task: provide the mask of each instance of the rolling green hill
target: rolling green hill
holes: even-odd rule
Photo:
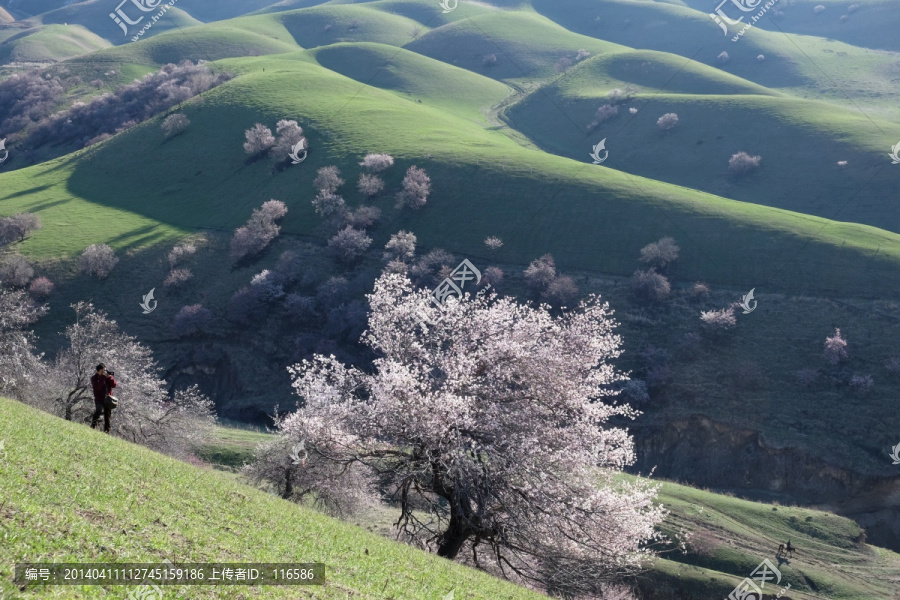
[[[626,274],[633,270],[633,257],[645,242],[677,229],[685,241],[681,277],[715,283],[761,281],[784,290],[873,296],[900,284],[890,276],[900,255],[897,235],[866,226],[836,222],[723,198],[589,164],[586,154],[596,136],[584,137],[585,161],[557,157],[523,147],[507,136],[442,109],[445,102],[437,88],[415,100],[402,99],[392,92],[369,87],[323,68],[303,52],[279,57],[230,59],[217,63],[239,74],[236,79],[188,103],[184,110],[193,123],[188,132],[166,143],[158,127],[161,116],[89,149],[49,163],[0,175],[4,191],[0,197],[0,214],[36,209],[46,226],[20,247],[35,259],[75,254],[90,243],[104,241],[122,249],[156,243],[199,227],[232,229],[245,220],[254,206],[272,197],[286,201],[291,210],[284,224],[284,232],[311,235],[319,223],[310,204],[315,168],[336,162],[352,178],[360,169],[355,163],[368,151],[387,151],[401,162],[386,177],[395,189],[406,166],[418,163],[430,172],[435,189],[427,209],[415,214],[391,211],[389,201],[375,200],[387,209],[381,239],[400,228],[412,228],[426,246],[441,246],[454,251],[476,248],[486,235],[499,235],[507,242],[498,259],[521,264],[550,251],[562,267]],[[272,127],[279,118],[297,118],[309,131],[312,153],[302,166],[272,175],[269,161],[247,164],[241,147],[243,130],[262,120]],[[114,210],[104,224],[87,216],[100,207]],[[486,205],[481,193],[488,183],[497,190]],[[66,222],[67,235],[59,236],[56,224]],[[836,265],[858,265],[836,273]]]
[[[7,39],[0,46],[0,64],[7,64],[13,62],[56,62],[94,52],[109,46],[109,42],[80,26],[53,25],[25,31]]]

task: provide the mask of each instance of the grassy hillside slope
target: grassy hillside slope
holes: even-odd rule
[[[327,582],[322,586],[252,588],[197,586],[182,589],[193,599],[348,598],[439,599],[454,589],[457,597],[469,599],[536,599],[542,596],[330,518],[239,483],[220,471],[198,468],[102,434],[83,425],[62,421],[10,400],[0,399],[0,439],[5,440],[5,453],[0,456],[0,595],[5,600],[18,594],[12,583],[12,565],[20,561],[93,562],[153,562],[167,559],[178,562],[325,562]],[[133,587],[70,586],[29,592],[28,598],[99,598],[124,597]]]
[[[818,510],[753,502],[669,482],[663,482],[658,499],[670,512],[661,529],[673,540],[689,533],[686,550],[679,550],[673,544],[649,570],[638,578],[638,584],[647,599],[675,597],[666,592],[679,592],[682,598],[722,598],[765,558],[779,567],[782,577],[781,587],[791,584],[789,597],[795,600],[854,600],[891,599],[891,591],[900,584],[900,555],[864,544],[860,541],[862,530],[851,520]],[[252,459],[252,444],[266,439],[267,434],[220,426],[215,439],[200,455],[206,460],[232,468]],[[396,511],[387,506],[379,506],[353,517],[353,523],[387,537],[392,535]],[[793,559],[779,561],[775,555],[776,547],[789,539],[800,550]]]
[[[40,62],[44,61],[55,62],[91,53],[109,46],[109,42],[80,26],[53,25],[34,29],[29,29],[4,41],[0,46],[0,64],[7,64],[13,62]]]
[[[401,228],[414,230],[425,247],[441,246],[453,251],[472,251],[489,235],[500,235],[506,243],[496,259],[521,265],[546,252],[553,253],[561,267],[630,275],[638,249],[648,241],[673,232],[683,241],[681,278],[771,286],[786,290],[861,295],[900,294],[900,281],[891,276],[900,260],[900,236],[866,226],[842,223],[730,200],[590,164],[586,153],[595,136],[585,139],[585,158],[575,161],[524,148],[502,133],[443,110],[439,88],[416,100],[404,100],[391,92],[370,87],[323,68],[303,52],[281,57],[231,59],[219,62],[239,77],[184,106],[192,125],[185,133],[167,142],[159,128],[162,115],[96,146],[55,161],[1,175],[0,215],[33,209],[44,221],[45,227],[20,247],[33,258],[72,256],[91,243],[106,242],[119,249],[154,244],[196,228],[233,229],[246,220],[252,208],[273,197],[285,201],[291,209],[282,229],[288,234],[313,235],[320,222],[310,205],[316,168],[337,163],[351,182],[361,170],[356,164],[366,152],[389,152],[399,163],[386,174],[387,192],[373,202],[386,212],[375,243]],[[300,166],[273,173],[271,160],[248,161],[241,146],[244,130],[261,121],[273,127],[280,118],[297,118],[310,135],[310,158]],[[428,205],[418,213],[395,211],[390,197],[410,163],[426,168],[435,186]],[[360,201],[349,187],[346,197],[354,204]],[[484,189],[494,190],[486,202]]]

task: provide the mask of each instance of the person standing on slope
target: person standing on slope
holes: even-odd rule
[[[104,431],[110,433],[110,422],[112,409],[106,404],[105,400],[107,396],[111,395],[112,389],[117,388],[117,383],[114,378],[112,373],[107,372],[104,363],[99,363],[96,368],[96,373],[90,379],[93,391],[95,402],[95,410],[92,416],[91,429],[95,428],[99,421],[101,413],[104,418]]]

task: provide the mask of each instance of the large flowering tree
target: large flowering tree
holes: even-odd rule
[[[653,503],[657,488],[644,481],[630,481],[618,475],[634,459],[632,440],[626,430],[606,425],[610,417],[637,415],[628,405],[607,403],[614,383],[624,379],[609,362],[621,353],[608,306],[592,296],[575,311],[554,318],[547,306],[527,307],[505,298],[488,297],[447,302],[445,311],[423,304],[427,297],[400,274],[382,275],[370,296],[371,316],[363,341],[378,354],[372,374],[342,365],[332,357],[319,356],[290,368],[300,402],[297,411],[278,421],[282,440],[260,451],[260,461],[247,469],[251,475],[274,482],[294,496],[309,494],[335,507],[376,487],[399,507],[398,529],[409,538],[447,558],[462,558],[523,583],[563,595],[599,595],[604,580],[635,570],[650,553],[648,546],[665,511]],[[280,456],[271,463],[273,447],[287,448],[303,441],[304,461]],[[433,324],[419,325],[423,309]]]

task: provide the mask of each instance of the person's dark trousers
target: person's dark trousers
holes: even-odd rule
[[[95,410],[92,416],[91,429],[95,428],[99,421],[102,412],[104,419],[104,431],[108,433],[110,430],[111,409],[104,406],[104,402],[95,400]]]

